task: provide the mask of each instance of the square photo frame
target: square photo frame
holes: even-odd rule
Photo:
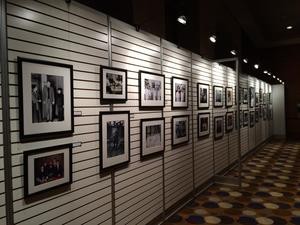
[[[214,139],[217,140],[222,139],[224,135],[224,116],[217,116],[215,117],[214,118]]]
[[[165,119],[163,118],[157,118],[155,119],[142,119],[141,122],[140,126],[141,132],[141,158],[147,157],[147,156],[160,153],[164,151],[165,147]]]
[[[100,65],[100,73],[101,95],[100,97],[101,103],[111,104],[112,103],[117,103],[126,102],[127,100],[127,70],[112,67],[104,66]]]
[[[172,119],[172,146],[175,147],[182,144],[187,143],[189,140],[189,115],[184,115],[182,116],[173,116]]]
[[[60,63],[17,57],[18,67],[19,89],[20,140],[22,142],[36,141],[71,136],[74,131],[73,91],[73,66]]]
[[[139,105],[141,109],[161,109],[165,107],[165,79],[164,75],[149,72],[143,71],[139,71]]]
[[[233,94],[233,88],[231,87],[226,87],[225,90],[225,103],[226,107],[232,107],[233,105],[233,99],[234,101]]]
[[[72,144],[64,145],[33,150],[27,151],[24,152],[24,194],[25,198],[61,187],[62,186],[70,185],[72,182]]]
[[[100,130],[100,161],[101,170],[106,170],[112,167],[121,166],[129,163],[130,159],[130,111],[115,111],[113,112],[100,112],[99,124]]]
[[[189,88],[188,87],[189,83],[188,79],[180,78],[176,77],[172,77],[171,79],[172,87],[172,109],[181,108],[188,108],[188,93]]]
[[[210,86],[207,84],[197,83],[197,95],[198,109],[205,109],[209,108],[210,94]]]
[[[198,138],[206,137],[210,135],[210,113],[199,113],[198,116]]]
[[[213,88],[214,96],[213,94],[214,98],[213,100],[214,104],[214,107],[223,107],[223,87],[219,86],[214,86]]]

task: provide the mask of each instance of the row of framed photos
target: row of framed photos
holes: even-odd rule
[[[272,100],[272,94],[270,93],[263,93],[263,89],[259,89],[259,92],[255,92],[255,88],[254,87],[250,87],[248,91],[248,88],[241,88],[240,91],[240,103],[243,104],[249,104],[250,108],[258,107],[260,104],[267,105],[265,104],[270,104]]]

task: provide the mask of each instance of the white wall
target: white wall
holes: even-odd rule
[[[284,85],[279,84],[277,85],[273,85],[273,100],[272,98],[273,106],[273,133],[274,135],[285,136],[286,134],[286,129],[285,110],[285,98]]]

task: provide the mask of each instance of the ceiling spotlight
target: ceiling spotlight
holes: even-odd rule
[[[209,37],[209,39],[212,43],[216,43],[216,37],[217,36],[213,35]]]
[[[245,59],[244,57],[243,62],[247,64],[248,63],[248,59],[246,57]]]
[[[273,76],[274,80],[276,77],[274,74]]]
[[[236,51],[235,50],[231,50],[230,53],[235,56],[236,55]]]
[[[183,15],[182,15],[178,17],[177,20],[178,22],[184,25],[187,23],[187,18]]]
[[[290,25],[285,28],[288,30],[294,29],[293,28],[293,26]]]
[[[256,69],[258,69],[259,68],[259,64],[255,64],[254,67]]]
[[[270,76],[271,76],[271,73],[270,72],[266,73]]]
[[[264,74],[268,74],[268,71],[266,70],[263,71]]]
[[[283,85],[286,83],[282,82]]]

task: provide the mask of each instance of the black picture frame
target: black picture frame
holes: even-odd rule
[[[53,190],[63,186],[69,186],[72,182],[72,143],[63,145],[48,147],[35,150],[25,151],[23,155],[24,171],[24,197],[26,198]],[[44,168],[46,162],[48,167],[52,166],[52,170]],[[55,159],[55,164],[48,165],[48,163],[52,163]],[[63,164],[56,164],[62,161],[63,159]],[[69,165],[65,165],[66,162]],[[37,171],[38,168],[41,171]]]
[[[154,110],[163,109],[165,106],[165,77],[164,75],[140,70],[139,73],[139,108],[142,110]],[[161,98],[158,102],[158,100],[146,100],[141,97],[144,96],[144,98],[147,94],[145,92],[146,88],[144,88],[145,86],[145,79],[151,79],[149,78],[155,79],[155,78],[163,84],[161,84],[160,97]],[[145,77],[148,76],[148,78]]]
[[[234,101],[233,92],[233,88],[231,87],[226,87],[225,90],[225,104],[227,108],[228,108],[233,106],[233,99]],[[231,92],[231,97],[229,96],[230,94]]]
[[[184,109],[188,108],[188,106],[189,100],[188,102],[189,96],[189,80],[184,78],[176,77],[172,77],[171,80],[171,99],[172,97],[171,105],[172,109]],[[176,88],[176,81],[181,83],[179,84],[184,85],[185,85],[184,94],[183,98],[186,101],[180,102],[177,100],[181,100],[182,96],[181,95],[181,90],[179,94],[181,96],[177,96],[176,92],[178,88],[181,88],[178,85]]]
[[[219,140],[223,138],[224,134],[224,116],[218,116],[214,117],[214,138],[215,140]]]
[[[73,66],[66,64],[48,61],[18,57],[17,59],[18,69],[18,80],[19,86],[18,90],[19,98],[19,109],[20,143],[60,138],[72,136],[74,129],[74,114],[73,91]],[[55,82],[57,86],[54,87],[50,85]],[[48,82],[50,86],[47,88],[51,91],[46,90]],[[48,130],[45,129],[45,124],[48,125]],[[52,109],[57,108],[57,112]],[[44,80],[44,85],[42,84],[42,80]],[[61,84],[63,88],[59,88]],[[60,89],[60,94],[57,92]],[[54,119],[57,120],[54,124]]]
[[[256,95],[255,97],[255,91],[254,87],[250,87],[249,89],[250,99],[249,97],[250,101],[250,105],[249,103],[250,108],[254,108],[255,106],[255,99]]]
[[[104,112],[99,112],[99,127],[100,133],[99,131],[100,151],[100,167],[101,171],[106,171],[112,168],[117,168],[122,167],[126,165],[130,162],[130,111],[108,111]],[[124,151],[123,154],[118,154],[109,152],[109,148],[117,148],[124,148],[122,149],[117,149],[117,151]],[[122,135],[123,130],[123,143],[121,138],[117,138],[117,134]],[[118,157],[115,163],[113,157]],[[112,124],[111,129],[107,126]],[[111,140],[108,140],[107,137],[110,137]],[[124,121],[124,124],[119,122]],[[106,133],[109,131],[111,134]],[[109,157],[108,154],[112,154]]]
[[[198,113],[197,120],[197,124],[198,124],[197,128],[198,138],[208,137],[210,134],[210,113]],[[203,119],[207,119],[207,125],[206,128],[203,124]],[[204,130],[206,131],[203,131]]]
[[[197,101],[198,109],[208,109],[210,105],[210,85],[208,84],[201,83],[197,83]],[[202,92],[200,91],[205,92],[205,91],[200,90],[202,89],[205,90],[206,88],[206,92],[207,93],[200,93]],[[205,97],[202,96],[204,95]]]
[[[100,103],[103,104],[121,103],[125,103],[127,101],[128,95],[127,74],[127,70],[119,68],[106,66],[100,65],[100,87],[101,85],[100,92]],[[107,93],[108,89],[107,84],[108,79],[105,76],[105,74],[114,75],[120,77],[122,77],[123,81],[121,84],[122,85],[121,92],[124,92],[124,94],[117,94]],[[115,79],[112,81],[115,82]],[[111,73],[116,73],[114,74]]]
[[[154,118],[152,119],[142,119],[140,122],[140,135],[141,133],[140,142],[141,150],[140,155],[143,159],[149,156],[153,155],[157,155],[163,153],[165,149],[165,118]],[[161,135],[160,133],[161,145],[159,146],[157,145],[151,148],[147,146],[147,137],[145,138],[143,137],[147,136],[147,130],[145,133],[144,125],[148,123],[150,126],[152,121],[152,126],[157,126],[158,124],[161,125],[161,130],[160,128]]]
[[[243,88],[243,104],[248,104],[248,97],[249,99],[248,93],[248,89],[247,88]]]
[[[249,122],[249,111],[247,110],[243,110],[243,125],[244,127],[248,126]]]
[[[250,111],[250,128],[253,128],[255,125],[255,111]]]
[[[215,104],[213,104],[215,108],[219,108],[223,107],[223,87],[221,86],[213,86],[213,103]],[[221,96],[219,95],[220,93],[216,93],[217,91],[221,91]],[[221,97],[221,98],[220,100],[219,97]]]
[[[225,116],[226,117],[225,122],[226,128],[226,132],[229,133],[229,132],[233,131],[234,127],[234,113],[232,112],[227,112]]]
[[[173,116],[172,119],[172,124],[171,122],[172,130],[172,147],[174,148],[182,145],[189,142],[189,115],[181,115],[179,116]],[[185,128],[182,133],[186,135],[180,138],[176,137],[178,129],[177,130],[175,126],[177,125],[176,122],[177,122],[176,120],[180,121],[180,118],[182,122],[184,120],[187,122],[183,125],[185,125]]]

